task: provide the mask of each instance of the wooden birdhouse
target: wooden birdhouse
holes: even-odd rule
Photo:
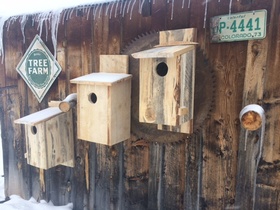
[[[140,84],[139,121],[141,122],[157,124],[159,129],[163,129],[167,126],[180,127],[179,132],[188,133],[192,133],[192,127],[194,96],[195,57],[195,45],[194,41],[195,33],[195,29],[183,29],[185,30],[165,31],[160,33],[160,45],[150,49],[132,54],[133,57],[140,59]],[[173,131],[175,129],[169,129]]]
[[[25,132],[26,146],[27,151],[26,153],[27,163],[33,166],[43,169],[48,169],[55,166],[59,165],[63,165],[71,167],[74,167],[74,150],[73,129],[72,110],[67,112],[63,112],[57,107],[49,107],[49,108],[42,110],[19,119],[14,121],[15,123],[24,124],[25,128]]]
[[[130,120],[131,98],[131,75],[127,74],[128,68],[128,56],[124,55],[102,55],[100,58],[100,72],[82,76],[71,80],[72,83],[76,83],[77,85],[78,100],[77,109],[78,138],[83,140],[108,145],[113,145],[130,138]]]

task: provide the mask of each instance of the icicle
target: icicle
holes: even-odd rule
[[[37,30],[39,30],[39,35],[41,38],[42,30],[43,26],[46,19],[49,19],[47,18],[49,14],[50,13],[42,13],[40,14],[39,14],[37,19],[38,25]]]
[[[66,14],[68,10],[67,10],[65,11],[64,12],[62,18],[62,23],[64,26],[64,22],[65,20]]]
[[[101,4],[99,12],[99,18],[101,18],[102,8],[103,4]]]
[[[208,0],[206,0],[205,8],[204,19],[204,29],[206,26],[207,15],[208,5]]]
[[[46,40],[48,40],[48,25],[47,21],[45,21],[45,25],[46,35]]]
[[[70,8],[72,9],[67,10],[66,19],[67,20],[71,19],[72,14],[74,10],[74,8]]]
[[[98,5],[94,7],[94,13],[93,11],[94,21],[97,13],[97,11],[99,7],[99,3]]]
[[[105,16],[108,16],[109,10],[111,3],[109,3],[106,8],[105,12]]]
[[[190,8],[191,0],[189,0],[188,4],[188,8]]]
[[[91,7],[88,7],[87,10],[87,20],[89,20],[90,10],[91,12]]]
[[[125,10],[127,3],[127,1],[126,1],[122,9],[123,9],[122,13],[122,17],[124,17],[125,12],[126,8]]]
[[[230,0],[229,7],[229,15],[231,15],[232,2],[232,0]]]
[[[183,0],[182,3],[182,8],[184,8],[185,0]]]
[[[9,28],[11,24],[12,24],[16,21],[17,17],[10,17],[7,21],[6,25],[7,29],[8,32],[9,30]]]
[[[137,0],[134,0],[134,1],[131,8],[130,13],[130,19],[131,21],[133,9],[135,5],[136,1]]]
[[[2,56],[2,64],[4,60],[4,52],[3,37],[3,32],[5,23],[8,18],[9,17],[0,17],[0,56]]]
[[[172,0],[172,7],[171,16],[171,20],[173,20],[174,14],[174,1],[176,0]]]
[[[115,17],[116,19],[118,7],[119,3],[119,1],[117,1],[117,4],[115,10]]]
[[[130,3],[131,5],[132,0],[130,0],[127,7],[126,12],[127,13],[129,13]]]
[[[120,13],[118,14],[122,14],[123,6],[123,2],[121,0]]]
[[[113,4],[110,11],[110,16],[109,14],[110,18],[111,19],[114,6],[115,6],[116,2],[113,2]]]
[[[54,58],[56,59],[57,42],[57,38],[58,28],[60,20],[60,16],[62,11],[62,8],[61,10],[53,11],[52,15],[51,16],[51,33],[52,41],[54,49]]]
[[[25,35],[24,31],[27,20],[27,16],[25,15],[24,14],[21,18],[20,22],[22,35],[23,37],[23,43],[25,43]]]
[[[142,0],[142,3],[141,4],[139,13],[141,14],[143,10],[143,6],[145,2],[145,0]]]

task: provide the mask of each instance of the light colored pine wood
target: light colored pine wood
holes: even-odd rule
[[[23,124],[25,125],[26,141],[26,145],[27,151],[26,155],[27,159],[27,163],[36,167],[43,169],[48,169],[55,166],[62,164],[70,167],[74,167],[74,145],[73,126],[72,111],[63,112],[56,107],[51,107],[21,118],[15,121],[15,123]]]
[[[127,55],[100,55],[100,66],[99,70],[100,72],[113,73],[126,73],[126,75],[129,71],[129,56]]]
[[[106,86],[110,86],[114,84],[128,79],[132,77],[132,76],[128,74],[114,73],[107,73],[101,72],[103,73],[93,73],[86,75],[70,80],[71,83],[73,83],[87,85],[95,85]]]
[[[69,95],[64,99],[64,100],[60,102],[58,106],[60,110],[64,112],[68,112],[69,110],[75,106],[76,106],[77,102],[77,93],[73,93]]]
[[[79,100],[78,107],[78,138],[81,139],[97,143],[108,145],[112,145],[124,140],[128,139],[130,135],[130,116],[131,80],[127,79],[120,82],[115,83],[111,86],[94,85],[90,85],[78,84],[78,96]],[[94,103],[89,100],[92,93],[96,95],[96,102]],[[129,79],[131,77],[128,75]]]
[[[185,29],[172,30],[164,31],[160,31],[159,36],[159,44],[163,46],[165,45],[169,45],[169,43],[177,42],[184,43],[188,44],[188,42],[196,42],[197,40],[197,29],[195,28],[189,28]]]
[[[109,91],[108,93],[109,88],[108,86],[94,85],[78,85],[78,101],[77,112],[78,110],[77,116],[78,120],[77,124],[78,128],[78,138],[80,139],[103,144],[107,144],[108,142],[108,101],[109,95],[108,97]],[[93,93],[96,95],[97,99],[96,103],[89,102],[89,95]]]
[[[181,45],[197,45],[200,43],[194,42],[187,42],[177,41],[173,41],[171,42],[165,43],[162,45],[156,45],[153,47],[158,47],[169,46],[173,46],[178,45],[176,46]]]
[[[177,56],[178,56],[194,49],[194,46],[192,45],[181,45],[177,46],[166,46],[154,48],[147,50],[131,54],[135,58],[171,58]]]
[[[52,100],[48,102],[48,106],[51,107],[59,107],[59,105],[61,102],[62,101],[58,101]]]
[[[110,114],[111,120],[110,119],[111,124],[110,135],[111,133],[109,145],[113,145],[130,138],[131,116],[131,110],[130,112],[131,106],[131,80],[127,80],[123,82],[115,84],[112,88],[112,92],[111,96],[112,98],[110,106],[111,106],[111,110]]]
[[[44,122],[52,118],[61,114],[62,114],[62,111],[58,109],[60,108],[54,107],[49,107],[49,108],[39,111],[21,118],[14,121],[14,123],[21,124],[36,125],[42,122]]]

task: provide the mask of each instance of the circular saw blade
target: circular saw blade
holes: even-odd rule
[[[188,134],[158,130],[156,124],[142,123],[139,122],[139,60],[132,57],[131,54],[137,52],[153,48],[153,47],[159,43],[159,32],[152,32],[141,35],[136,38],[129,44],[125,48],[122,53],[130,56],[129,63],[129,72],[133,75],[132,79],[131,120],[131,131],[135,139],[141,139],[155,142],[164,143],[169,143],[181,141],[190,138],[192,134]],[[195,82],[194,105],[194,117],[193,121],[194,133],[199,132],[204,122],[210,115],[214,102],[214,96],[215,78],[213,72],[209,66],[207,61],[202,51],[198,47],[196,50],[196,59]]]

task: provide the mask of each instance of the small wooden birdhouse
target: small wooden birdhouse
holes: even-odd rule
[[[169,36],[160,35],[160,38],[165,40],[160,40],[162,44],[154,48],[132,54],[133,58],[140,58],[140,84],[139,121],[141,122],[158,124],[158,129],[162,128],[166,125],[174,127],[184,125],[193,119],[194,89],[195,63],[195,46],[193,43],[175,40],[169,41],[171,42],[166,41],[166,37],[172,37],[173,33],[169,30]],[[185,30],[180,31],[176,31],[176,34],[180,34],[183,39]],[[189,128],[184,133],[192,133],[192,126],[188,124]]]
[[[59,165],[63,165],[71,167],[74,167],[74,150],[73,129],[72,110],[67,112],[63,112],[57,107],[49,107],[49,108],[42,110],[19,119],[14,122],[20,124],[25,124],[26,145],[27,151],[26,153],[27,163],[33,166],[43,169],[48,169],[55,166]]]
[[[130,126],[131,92],[131,75],[124,73],[108,73],[102,68],[102,72],[85,75],[71,80],[71,82],[77,84],[77,92],[78,96],[77,113],[78,138],[83,140],[108,145],[113,145],[130,138]],[[125,63],[123,71],[127,73],[128,57],[129,56],[103,55],[100,60],[100,66],[106,68],[110,72],[121,72],[118,63],[123,64],[122,60]]]

